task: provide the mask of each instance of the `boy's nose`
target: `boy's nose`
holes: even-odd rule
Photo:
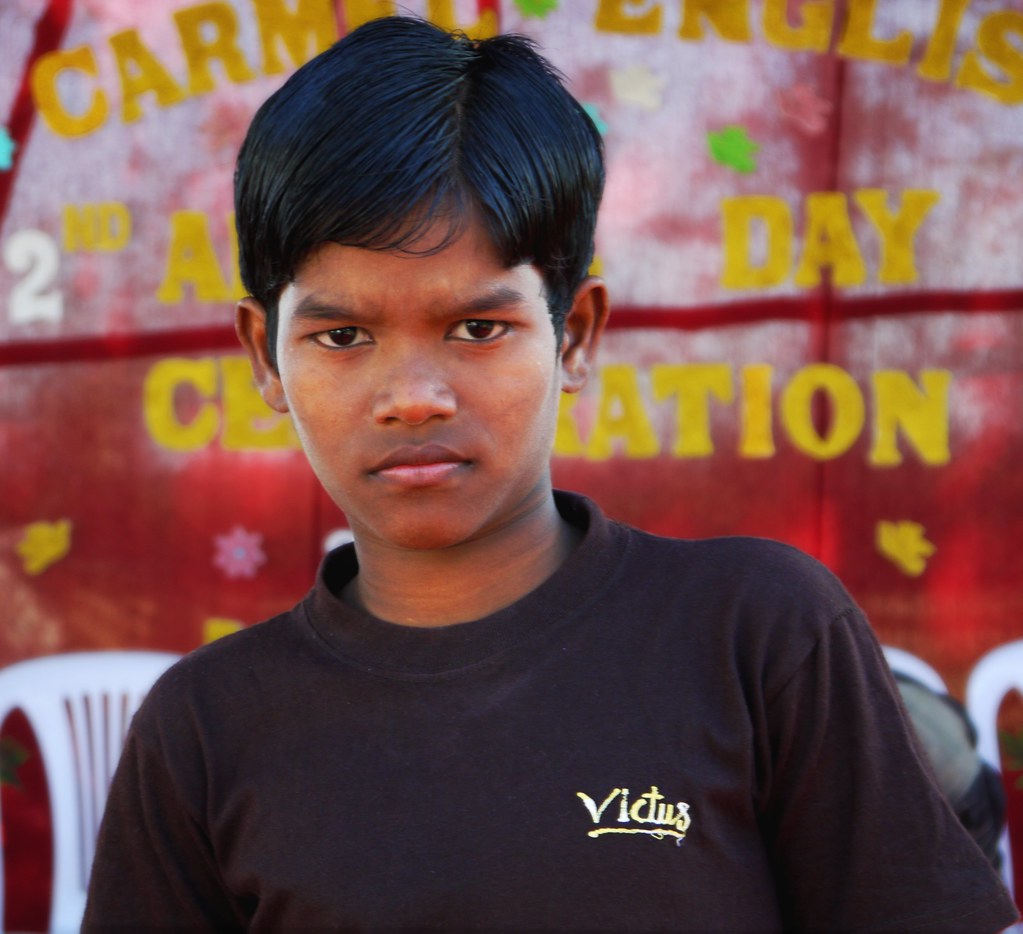
[[[373,401],[372,413],[375,420],[380,423],[396,421],[411,425],[419,425],[435,417],[447,418],[453,416],[457,407],[454,392],[440,373],[421,362],[410,364],[404,364],[393,369],[380,387]]]

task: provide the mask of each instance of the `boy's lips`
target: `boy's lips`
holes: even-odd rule
[[[470,461],[458,453],[441,445],[428,444],[426,445],[408,445],[400,447],[391,452],[371,468],[369,473],[374,476],[408,486],[432,485],[442,481],[452,474],[469,465]]]

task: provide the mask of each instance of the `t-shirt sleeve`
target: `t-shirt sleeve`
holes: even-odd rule
[[[918,748],[877,642],[862,615],[852,608],[828,624],[813,649],[767,703],[772,759],[763,812],[764,833],[777,877],[787,928],[801,930],[999,932],[1016,920],[1015,908],[987,860],[959,823],[936,786]]]
[[[133,726],[114,777],[96,845],[82,932],[137,931],[164,929],[223,931],[243,930],[245,926],[238,904],[224,889],[210,841],[202,826],[198,809],[184,800],[181,787],[173,780],[160,747],[153,739],[144,740]]]

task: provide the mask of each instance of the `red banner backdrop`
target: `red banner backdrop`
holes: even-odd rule
[[[400,8],[483,36],[499,30],[531,34],[563,72],[604,133],[610,171],[596,259],[616,304],[600,371],[586,392],[563,408],[554,466],[556,483],[592,495],[610,514],[661,533],[689,536],[747,533],[785,539],[817,555],[838,573],[868,613],[882,641],[925,658],[961,699],[970,673],[987,652],[1023,636],[1023,479],[1011,467],[1023,457],[1023,107],[1023,14],[1006,0],[949,0],[913,3],[653,0],[429,0]],[[262,406],[233,338],[232,301],[240,294],[230,212],[233,158],[254,108],[300,64],[365,18],[397,12],[384,0],[151,0],[13,0],[0,7],[0,610],[0,664],[71,650],[140,647],[183,651],[291,605],[306,591],[329,537],[344,534],[344,518],[317,488],[289,426]],[[32,802],[42,799],[25,724],[14,722],[3,747],[8,870],[27,880],[48,857]],[[1014,835],[1023,837],[1019,761],[1002,759]],[[1023,715],[1010,704],[1000,714],[1009,750],[1023,748]],[[8,903],[8,922],[31,928],[36,915]]]

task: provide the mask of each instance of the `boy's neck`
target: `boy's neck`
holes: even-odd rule
[[[480,619],[518,600],[549,578],[580,542],[581,533],[561,517],[551,496],[541,506],[498,531],[456,547],[421,551],[391,548],[381,543],[357,543],[359,572],[346,586],[341,595],[344,601],[380,619],[408,626],[435,627]]]

